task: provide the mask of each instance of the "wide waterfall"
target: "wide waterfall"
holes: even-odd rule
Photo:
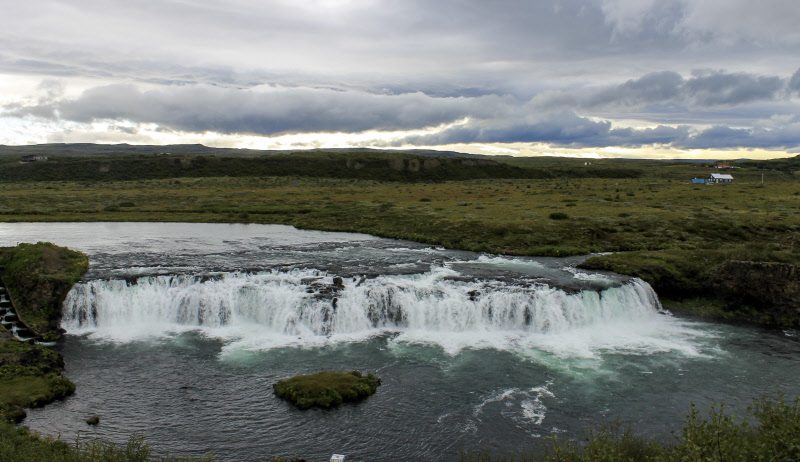
[[[120,279],[94,280],[79,284],[69,294],[64,305],[63,326],[71,333],[91,333],[106,337],[128,339],[189,330],[201,330],[213,336],[244,338],[256,336],[276,343],[317,343],[331,339],[354,339],[390,332],[404,333],[436,343],[452,335],[470,336],[477,342],[491,336],[516,336],[557,334],[583,328],[652,320],[659,317],[660,305],[650,286],[637,278],[602,290],[568,291],[541,283],[521,285],[493,280],[466,280],[451,268],[439,267],[422,274],[343,278],[318,270],[271,271],[256,273],[226,273],[214,276],[182,275],[141,277],[132,281]]]

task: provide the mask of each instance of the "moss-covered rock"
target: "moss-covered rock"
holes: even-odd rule
[[[307,409],[312,407],[331,408],[339,405],[344,402],[360,401],[375,393],[382,380],[372,374],[363,375],[360,371],[344,372],[332,372],[328,371],[305,375],[301,375],[280,381],[272,386],[277,397],[288,400],[301,409]]]
[[[762,319],[762,324],[784,327],[800,327],[800,267],[791,264],[775,262],[729,261],[718,267],[713,281],[715,289],[719,297],[726,301],[729,310],[754,310],[747,307],[758,307],[757,311]]]
[[[711,319],[781,328],[795,328],[800,326],[800,272],[797,265],[780,262],[736,260],[726,251],[710,250],[667,249],[656,251],[624,252],[593,257],[581,264],[581,268],[610,271],[641,278],[652,286],[667,307],[674,312]],[[752,256],[770,258],[756,253]]]
[[[56,340],[60,337],[61,305],[70,289],[88,269],[88,258],[85,254],[49,243],[40,242],[36,244],[20,244],[16,247],[0,249],[0,266],[4,267],[3,280],[15,303],[17,314],[24,323],[45,340]]]

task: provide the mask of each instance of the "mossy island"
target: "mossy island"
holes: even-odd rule
[[[371,373],[364,375],[359,371],[355,370],[350,372],[332,371],[326,371],[313,374],[301,375],[280,381],[273,385],[274,392],[279,397],[289,401],[300,409],[308,409],[312,407],[319,407],[325,409],[333,408],[345,402],[354,402],[361,401],[374,394],[382,381]]]

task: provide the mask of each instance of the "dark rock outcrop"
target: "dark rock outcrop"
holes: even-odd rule
[[[774,262],[728,261],[717,269],[713,283],[717,296],[725,300],[731,309],[739,309],[744,306],[755,310],[765,318],[766,323],[782,327],[800,327],[800,267],[791,264]]]

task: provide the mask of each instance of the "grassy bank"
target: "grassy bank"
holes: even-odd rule
[[[71,287],[87,269],[88,261],[86,255],[47,243],[21,244],[12,248],[0,248],[0,266],[4,267],[3,277],[5,284],[15,303],[18,316],[44,338],[54,339],[59,337],[58,324],[61,303]],[[63,375],[64,361],[58,353],[48,348],[15,340],[4,328],[0,328],[0,421],[10,420],[18,421],[25,417],[24,408],[37,407],[70,395],[74,392],[74,385]]]
[[[18,342],[4,332],[0,332],[0,421],[21,421],[25,415],[24,408],[40,407],[55,400],[62,399],[72,394],[76,388],[62,373],[64,365],[61,356],[50,348]]]

